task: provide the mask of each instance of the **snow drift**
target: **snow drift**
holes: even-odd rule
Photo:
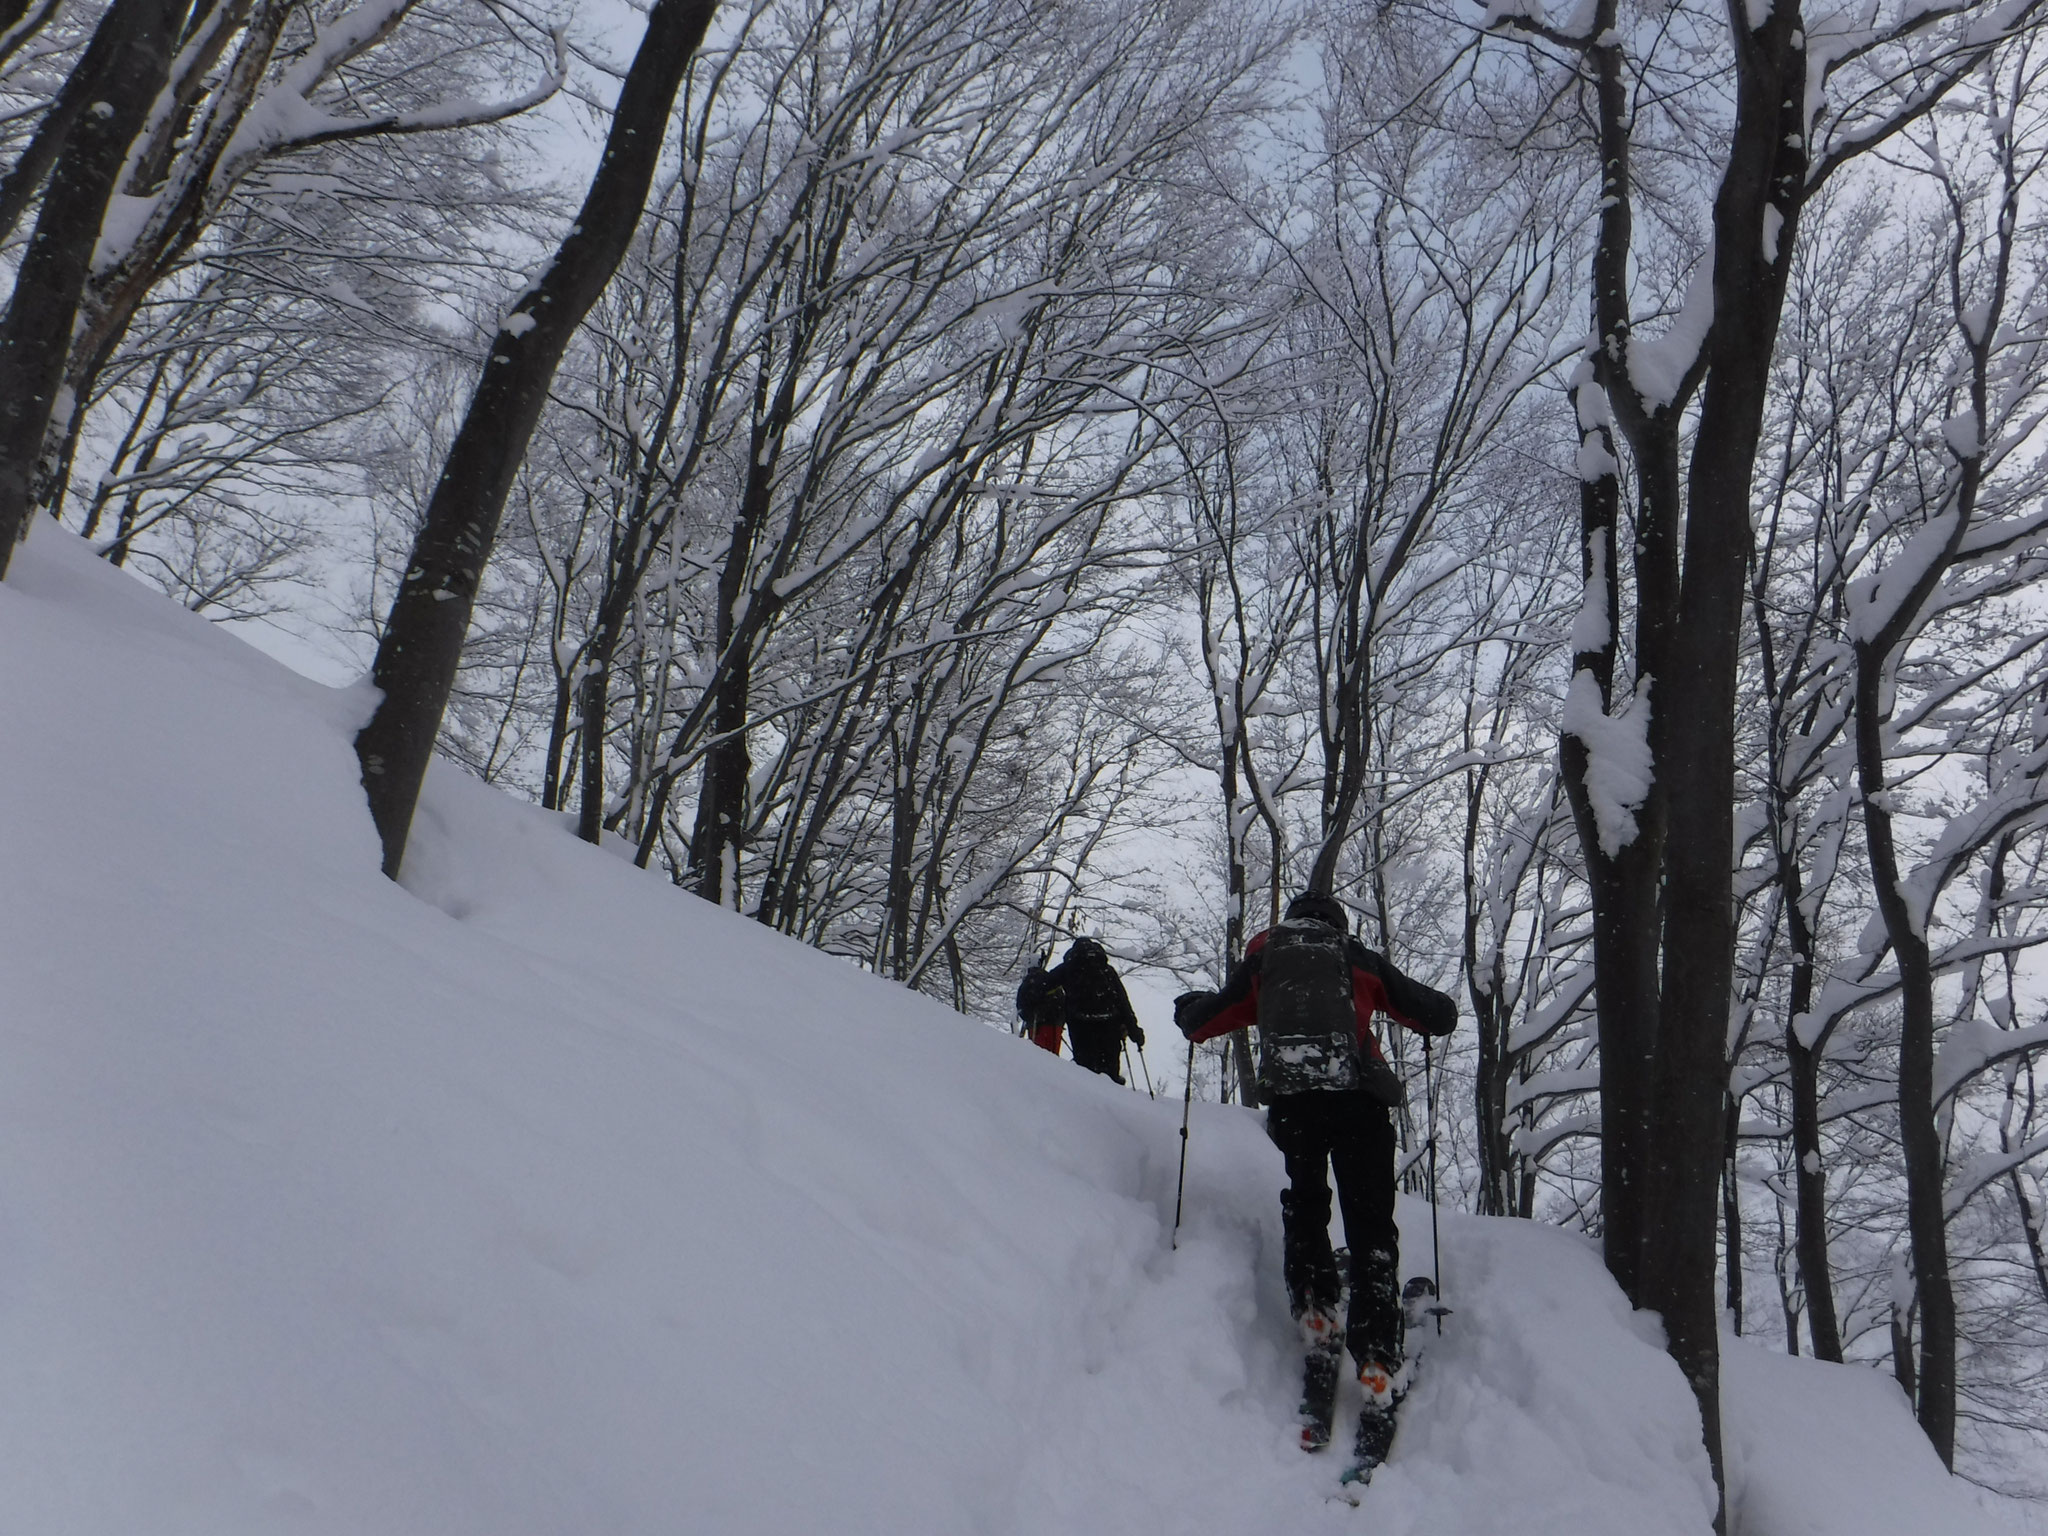
[[[348,741],[365,698],[312,685],[92,559],[74,538],[41,525],[0,592],[0,784],[0,1359],[0,1528],[49,1535],[705,1533],[1505,1532],[1646,1536],[1707,1531],[1711,1494],[1685,1385],[1580,1238],[1523,1224],[1445,1216],[1443,1270],[1451,1317],[1363,1511],[1331,1502],[1339,1456],[1311,1462],[1292,1447],[1297,1354],[1278,1279],[1280,1162],[1249,1113],[1198,1105],[1180,1250],[1169,1249],[1179,1114],[687,896],[573,839],[559,821],[441,767],[429,781],[403,890],[383,880]],[[1730,1370],[1735,1507],[1743,1532],[1870,1532],[1873,1507],[1966,1531],[1985,1518],[1946,1482],[1880,1377],[1765,1360]],[[1429,1265],[1427,1211],[1406,1210],[1410,1272]]]

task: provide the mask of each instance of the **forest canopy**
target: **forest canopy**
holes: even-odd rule
[[[1334,893],[1366,941],[1472,1015],[1430,1070],[1393,1030],[1406,1177],[1436,1140],[1448,1199],[1593,1231],[1630,1300],[1660,1313],[1717,1461],[1719,1328],[1893,1372],[1945,1462],[1992,1483],[2048,1431],[2048,992],[2036,948],[2048,935],[2048,256],[2039,179],[2048,151],[2042,0],[1853,3],[1462,0],[814,0],[581,7],[545,0],[0,0],[0,569],[31,522],[52,518],[187,608],[379,681],[384,702],[358,747],[391,874],[433,751],[709,900],[999,1024],[1022,970],[1074,934],[1094,935],[1162,992],[1211,985],[1297,891]],[[1202,1093],[1257,1100],[1243,1036],[1187,1058]]]

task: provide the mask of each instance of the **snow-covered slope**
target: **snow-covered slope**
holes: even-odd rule
[[[101,1536],[951,1533],[1703,1533],[1710,1520],[1705,1468],[1685,1387],[1580,1239],[1550,1229],[1445,1216],[1443,1269],[1452,1317],[1363,1511],[1330,1501],[1338,1458],[1313,1463],[1292,1447],[1296,1352],[1278,1281],[1278,1159],[1250,1114],[1197,1105],[1181,1247],[1169,1249],[1180,1106],[1150,1102],[694,899],[575,841],[556,820],[444,769],[430,781],[403,890],[382,880],[348,742],[364,698],[312,686],[127,580],[46,524],[18,556],[0,604],[0,1531]],[[1760,1433],[1733,1432],[1746,1532],[1868,1532],[1871,1489],[1954,1531],[1979,1518],[1915,1450],[1883,1382],[1769,1361],[1730,1379],[1779,1408]],[[1830,1524],[1829,1466],[1801,1462],[1807,1441],[1850,1465],[1860,1518]],[[1411,1269],[1427,1267],[1427,1211],[1406,1211]]]

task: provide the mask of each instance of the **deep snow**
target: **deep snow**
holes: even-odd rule
[[[1295,1347],[1278,1280],[1280,1162],[1248,1112],[1197,1105],[1180,1249],[1169,1249],[1180,1106],[1149,1101],[684,894],[574,840],[561,822],[443,767],[430,780],[402,890],[383,880],[348,741],[364,695],[314,686],[94,560],[74,538],[42,524],[0,587],[0,861],[0,1531],[105,1536],[696,1533],[1541,1533],[1658,1536],[1708,1529],[1707,1475],[1685,1386],[1580,1237],[1527,1224],[1444,1216],[1447,1331],[1431,1344],[1392,1459],[1357,1510],[1329,1500],[1341,1459],[1294,1450]],[[1996,1528],[1941,1471],[1882,1376],[1780,1359],[1731,1341],[1728,1411],[1737,1531],[1752,1536]],[[1404,1209],[1410,1272],[1429,1265],[1427,1209]]]

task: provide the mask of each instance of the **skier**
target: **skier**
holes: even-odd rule
[[[1176,1000],[1175,1021],[1191,1041],[1203,1041],[1256,1023],[1260,1040],[1259,1084],[1268,1101],[1268,1131],[1284,1158],[1290,1185],[1282,1194],[1285,1282],[1308,1352],[1303,1405],[1303,1449],[1319,1450],[1328,1442],[1341,1357],[1347,1341],[1365,1394],[1352,1476],[1367,1477],[1391,1445],[1403,1344],[1394,1171],[1395,1138],[1390,1112],[1402,1099],[1402,1087],[1380,1052],[1370,1022],[1375,1011],[1427,1036],[1447,1036],[1457,1025],[1454,1000],[1411,979],[1350,935],[1346,909],[1330,895],[1306,892],[1290,901],[1282,924],[1253,938],[1220,993],[1190,992]],[[1332,1165],[1350,1253],[1348,1318],[1337,1317],[1343,1282],[1329,1236]]]
[[[1046,974],[1062,998],[1072,1057],[1078,1064],[1123,1084],[1118,1062],[1126,1039],[1142,1049],[1145,1039],[1122,983],[1102,946],[1091,938],[1076,938],[1059,965]]]
[[[1050,957],[1050,950],[1027,971],[1016,993],[1016,1008],[1033,1044],[1057,1056],[1060,1052],[1064,1012],[1064,999],[1060,988],[1052,979],[1045,963]]]

